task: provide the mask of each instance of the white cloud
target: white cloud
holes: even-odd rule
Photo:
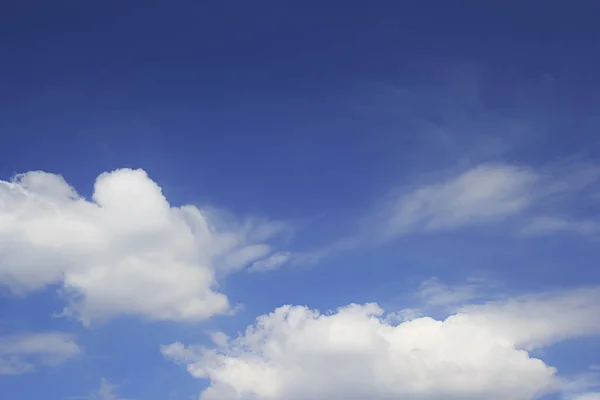
[[[90,400],[128,400],[120,397],[115,393],[115,389],[117,389],[117,386],[113,384],[108,380],[106,378],[102,378],[101,382],[100,387],[97,392],[93,393],[90,397]]]
[[[574,290],[550,292],[537,295],[517,297],[503,302],[490,302],[480,305],[464,306],[459,311],[475,321],[489,324],[498,333],[512,338],[517,346],[529,349],[539,348],[555,342],[573,337],[600,333],[600,287],[591,287]]]
[[[420,309],[412,308],[403,308],[402,310],[387,313],[385,319],[386,323],[391,323],[404,322],[419,318],[425,316]]]
[[[201,320],[229,310],[228,298],[217,290],[215,275],[232,272],[268,255],[272,250],[267,242],[283,229],[283,224],[252,220],[242,223],[227,220],[222,214],[190,206],[172,207],[158,185],[149,178],[143,170],[122,169],[100,175],[96,180],[92,200],[83,199],[61,176],[42,172],[30,172],[17,176],[12,182],[0,181],[0,254],[3,260],[0,264],[0,284],[7,284],[15,293],[27,293],[51,284],[60,284],[69,302],[63,313],[77,317],[85,324],[104,320],[119,314],[131,314],[159,320]]]
[[[586,393],[580,394],[570,398],[572,400],[600,400],[600,392],[589,392],[591,393]]]
[[[590,370],[584,373],[581,373],[571,379],[565,386],[563,393],[563,398],[567,400],[600,400],[600,394],[597,390],[600,386],[600,377],[597,366],[590,366]]]
[[[88,395],[82,396],[69,396],[64,399],[67,400],[130,400],[121,397],[116,394],[116,389],[118,389],[118,386],[114,384],[107,379],[102,377],[99,388]]]
[[[600,226],[595,220],[579,220],[563,217],[544,216],[546,217],[537,217],[533,218],[525,225],[521,231],[522,234],[530,236],[536,236],[547,235],[561,232],[569,232],[578,234],[584,236],[590,236],[600,233]]]
[[[560,163],[534,168],[512,164],[481,164],[456,175],[452,175],[436,182],[426,184],[392,197],[377,214],[379,229],[388,237],[415,232],[426,232],[450,230],[502,221],[519,215],[520,233],[530,236],[548,235],[564,231],[587,236],[597,235],[600,231],[600,223],[594,219],[572,217],[580,208],[586,210],[597,206],[596,198],[600,181],[600,167],[568,160]]]
[[[266,271],[276,269],[281,266],[289,262],[292,257],[292,253],[288,252],[280,252],[273,254],[267,258],[257,261],[255,261],[249,269],[249,271]]]
[[[419,288],[419,296],[426,305],[435,306],[455,306],[464,304],[473,299],[481,298],[484,294],[494,283],[487,280],[479,278],[470,278],[464,284],[456,285],[448,285],[442,282],[437,278],[432,278],[423,282]]]
[[[57,365],[82,353],[82,351],[75,341],[72,335],[58,332],[47,332],[43,333],[26,333],[0,337],[0,375],[15,375],[34,371],[39,366],[50,366]]]
[[[176,343],[161,348],[165,356],[184,365],[193,376],[208,379],[211,385],[199,396],[204,400],[343,400],[461,399],[482,400],[528,400],[544,393],[561,391],[565,383],[554,368],[528,354],[528,349],[587,334],[600,333],[600,288],[588,288],[579,290],[525,297],[467,307],[443,320],[421,317],[394,325],[377,304],[349,305],[331,313],[323,313],[300,306],[284,306],[267,315],[262,316],[240,336],[215,349],[208,349]]]
[[[501,219],[518,213],[530,206],[535,199],[535,193],[532,188],[539,180],[538,175],[524,167],[501,164],[482,164],[445,181],[424,186],[396,198],[389,206],[384,213],[388,234],[394,235],[415,231],[431,231],[452,229]]]

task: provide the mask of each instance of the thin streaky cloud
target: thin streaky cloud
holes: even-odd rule
[[[0,375],[18,375],[36,371],[39,367],[46,366],[55,366],[63,363],[82,354],[83,350],[75,340],[74,336],[68,333],[51,331],[53,332],[20,333],[4,336],[0,336]]]

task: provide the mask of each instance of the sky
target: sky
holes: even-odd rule
[[[600,399],[600,93],[600,6],[594,1],[429,1],[413,2],[383,1],[141,1],[7,0],[0,2],[0,396],[9,400],[88,400],[596,400]]]

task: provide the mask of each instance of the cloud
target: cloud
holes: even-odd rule
[[[264,259],[256,261],[248,268],[248,272],[265,272],[274,270],[286,266],[310,266],[315,264],[336,251],[335,245],[330,245],[325,248],[307,252],[289,252],[285,251],[275,253]]]
[[[597,234],[600,230],[600,223],[594,219],[572,217],[579,212],[596,206],[600,180],[600,167],[568,160],[562,162],[537,168],[505,163],[484,163],[437,181],[428,183],[390,197],[370,219],[387,238],[417,232],[449,231],[467,227],[500,222],[518,216],[514,221],[523,235],[536,236],[551,234],[563,231],[589,236]]]
[[[382,201],[363,218],[362,224],[357,224],[356,232],[323,246],[312,252],[304,253],[279,252],[253,263],[248,271],[266,271],[278,268],[284,265],[307,265],[339,253],[374,244],[399,236],[419,232],[447,231],[493,223],[522,215],[527,211],[534,211],[539,204],[566,192],[579,190],[589,184],[594,177],[589,168],[571,169],[569,173],[572,179],[567,179],[560,174],[537,171],[527,166],[502,163],[484,163],[463,171],[458,174],[445,175],[444,179],[418,185],[409,190],[397,191]]]
[[[584,236],[591,236],[600,233],[600,224],[593,220],[578,220],[562,217],[544,216],[546,217],[537,217],[533,218],[522,228],[521,233],[528,236],[539,236],[553,234],[561,232],[575,233]]]
[[[487,280],[478,278],[469,278],[466,283],[458,285],[448,285],[442,282],[437,278],[430,278],[422,283],[418,291],[419,296],[425,305],[434,306],[455,306],[464,304],[471,300],[483,297],[486,290],[493,286],[493,283]]]
[[[597,390],[600,386],[600,376],[598,373],[598,366],[591,365],[589,371],[578,375],[571,379],[565,386],[563,394],[563,398],[567,400],[600,400],[600,394]]]
[[[403,234],[414,231],[432,231],[447,230],[499,220],[519,213],[531,205],[535,199],[535,194],[531,188],[539,181],[539,176],[528,168],[504,164],[482,164],[444,181],[422,186],[411,192],[403,194],[391,201],[384,211],[385,229],[389,235]]]
[[[288,263],[292,258],[292,253],[288,252],[278,252],[264,259],[257,261],[255,261],[249,269],[249,271],[266,271],[276,269],[281,266]]]
[[[90,400],[127,400],[129,399],[122,398],[116,395],[115,390],[117,386],[113,384],[108,380],[102,377],[100,387],[97,392],[93,393],[90,397]]]
[[[217,290],[216,276],[233,272],[271,254],[271,247],[267,242],[285,229],[284,224],[257,220],[237,221],[213,210],[202,210],[190,205],[175,207],[171,206],[156,183],[151,180],[143,170],[122,169],[101,174],[96,180],[92,198],[88,200],[79,195],[61,176],[38,171],[18,175],[10,182],[0,181],[0,251],[3,261],[0,265],[0,284],[8,285],[13,292],[22,294],[41,289],[50,284],[59,284],[68,302],[63,314],[74,316],[86,324],[107,319],[120,314],[136,315],[156,320],[202,320],[216,314],[229,312],[228,298]]]
[[[64,362],[82,353],[81,349],[75,341],[72,335],[58,332],[47,332],[43,333],[26,333],[0,337],[0,375],[15,375],[34,371],[39,366],[53,366]]]
[[[103,377],[100,382],[99,388],[87,395],[81,396],[69,396],[64,399],[66,400],[131,400],[118,396],[116,393],[117,386],[107,379]]]
[[[484,304],[461,307],[460,312],[477,321],[479,319],[493,327],[494,330],[504,335],[512,337],[516,345],[528,349],[533,349],[543,347],[559,341],[574,337],[600,333],[600,287],[590,287],[575,290],[551,292],[535,295],[518,297],[502,302],[491,302]]]
[[[278,400],[353,400],[451,399],[528,400],[542,394],[561,391],[566,381],[559,376],[556,369],[528,353],[529,349],[584,335],[600,333],[600,287],[529,296],[466,307],[443,320],[421,317],[394,324],[377,304],[349,305],[325,314],[302,306],[284,306],[258,318],[243,334],[214,349],[210,349],[176,343],[163,347],[162,352],[167,358],[185,365],[191,376],[209,379],[211,385],[199,396],[203,400],[259,400],[263,399]]]
[[[580,394],[570,398],[572,400],[600,400],[600,392],[589,392],[591,393],[586,393]]]

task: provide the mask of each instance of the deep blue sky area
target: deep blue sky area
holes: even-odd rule
[[[547,319],[547,342],[530,354],[555,367],[565,383],[546,397],[568,400],[598,400],[600,310],[589,304],[599,299],[600,173],[600,2],[596,1],[209,1],[82,1],[0,0],[0,397],[10,400],[46,399],[51,400],[189,400],[205,390],[202,400],[318,400],[315,393],[291,399],[284,389],[269,397],[252,385],[252,392],[227,392],[239,382],[225,373],[193,379],[181,365],[174,365],[161,347],[176,342],[212,346],[207,334],[220,330],[234,338],[258,317],[288,303],[328,311],[354,303],[376,302],[390,314],[406,308],[441,319],[469,305],[512,298],[567,289],[583,301],[558,300],[549,307],[564,315],[586,315],[566,322],[538,308],[534,314]],[[144,169],[173,207],[189,204],[208,211],[215,240],[197,250],[163,249],[143,227],[157,215],[145,202],[152,194],[117,185],[118,172],[109,190],[128,192],[113,203],[133,208],[120,216],[122,228],[105,228],[111,215],[85,216],[72,197],[58,200],[48,186],[14,188],[13,176],[33,170],[61,175],[83,198],[92,199],[97,176],[123,168]],[[179,303],[160,303],[189,282],[188,275],[176,275],[182,259],[215,276],[212,288],[226,295],[235,312],[176,318]],[[21,335],[52,331],[73,334],[80,353],[57,359],[13,341]],[[120,275],[132,259],[159,258],[160,278],[144,287],[150,268]],[[273,220],[285,227],[268,236],[241,227],[248,221],[264,227]],[[335,400],[363,392],[348,383],[349,391],[322,391]],[[514,392],[497,392],[495,387],[474,400],[506,398]],[[249,255],[256,243],[268,243],[269,251],[253,258]],[[286,260],[267,271],[251,273],[279,257]],[[574,330],[556,333],[550,328],[557,320]],[[184,301],[206,294],[183,291],[176,301]],[[430,397],[390,397],[374,391],[369,400]],[[14,287],[38,281],[43,284],[17,293]],[[110,257],[98,249],[99,243],[111,243]],[[103,321],[86,325],[84,314]],[[441,398],[457,394],[430,389]],[[43,275],[54,267],[59,272],[50,279]],[[530,344],[511,337],[518,349]],[[58,316],[65,306],[76,314]],[[237,237],[231,248],[218,246]],[[514,400],[530,399],[524,390]],[[281,370],[288,364],[269,361]],[[248,244],[247,253],[233,253]],[[185,237],[172,242],[184,247]],[[180,364],[192,364],[189,354]]]
[[[568,107],[581,113],[592,111],[597,104],[599,42],[596,2],[577,1],[567,7],[563,2],[514,2],[489,4],[480,2],[422,2],[417,3],[375,2],[367,6],[362,2],[204,2],[55,2],[4,2],[0,35],[2,42],[2,147],[12,149],[1,164],[3,174],[32,169],[65,170],[70,165],[78,165],[76,179],[83,184],[108,167],[144,165],[158,179],[176,185],[176,179],[191,173],[220,203],[244,192],[245,202],[255,212],[264,201],[265,186],[274,180],[294,181],[294,186],[281,194],[289,202],[309,189],[339,187],[327,193],[350,197],[350,189],[380,192],[389,184],[389,170],[403,167],[395,148],[427,143],[418,133],[399,126],[398,113],[407,112],[411,118],[444,119],[438,107],[453,107],[455,92],[466,102],[464,112],[476,112],[483,104],[468,104],[475,84],[479,102],[492,106],[499,119],[526,112],[545,120],[545,114]],[[426,91],[419,110],[404,110],[417,105],[395,92],[399,86],[404,91]],[[315,207],[328,199],[302,199],[304,207]],[[333,153],[345,162],[334,168],[328,161]],[[567,138],[557,138],[560,146],[574,146]],[[38,157],[37,153],[61,153],[56,157]],[[179,188],[183,200],[195,196]]]

